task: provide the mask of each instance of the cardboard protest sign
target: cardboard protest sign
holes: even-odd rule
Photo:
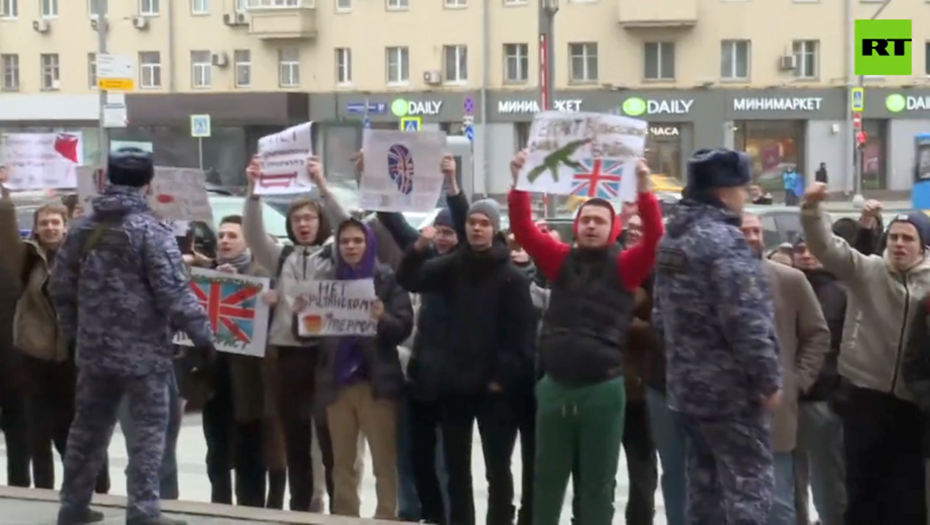
[[[322,280],[301,284],[297,294],[306,305],[298,314],[298,334],[303,337],[324,336],[375,336],[377,331],[377,320],[373,318],[371,312],[373,303],[377,300],[372,279],[361,279],[357,280]]]

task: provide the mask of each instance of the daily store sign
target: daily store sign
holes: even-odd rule
[[[405,99],[395,99],[391,105],[391,110],[394,116],[401,118],[409,116],[434,115],[439,115],[443,105],[442,101],[429,100],[421,101],[409,101]]]
[[[903,111],[925,111],[930,110],[930,96],[906,96],[898,94],[891,94],[886,97],[885,101],[886,109],[891,113],[899,113]]]
[[[689,113],[694,103],[694,99],[677,99],[659,100],[645,99],[635,97],[624,100],[621,109],[623,114],[628,116],[635,117],[643,115],[684,115]]]

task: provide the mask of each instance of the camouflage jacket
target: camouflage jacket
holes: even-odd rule
[[[738,228],[740,218],[722,208],[692,201],[684,201],[674,211],[667,225],[666,235],[660,243],[654,288],[652,325],[665,340],[667,363],[667,399],[672,409],[700,417],[718,417],[740,412],[759,405],[762,398],[781,389],[782,380],[774,324],[774,308],[766,279],[758,260],[753,258],[742,234]]]
[[[111,186],[92,202],[94,215],[76,221],[59,252],[49,291],[58,313],[61,334],[76,341],[76,363],[82,369],[97,373],[125,376],[135,376],[171,370],[172,366],[172,335],[175,330],[185,331],[196,345],[209,345],[212,340],[212,333],[206,314],[189,288],[189,277],[173,233],[153,215],[142,192],[134,188]]]

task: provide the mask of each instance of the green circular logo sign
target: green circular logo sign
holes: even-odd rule
[[[640,98],[634,97],[635,98],[630,98],[624,101],[622,105],[622,112],[629,116],[639,116],[645,113],[647,109],[647,105],[646,101]]]
[[[409,110],[409,106],[408,102],[404,99],[397,99],[391,104],[391,109],[393,114],[398,117],[403,117],[407,116]]]
[[[900,112],[905,109],[906,105],[906,101],[905,97],[899,94],[892,94],[887,96],[885,102],[887,110],[892,113],[896,113]]]

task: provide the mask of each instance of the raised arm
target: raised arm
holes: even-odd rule
[[[438,293],[447,290],[452,280],[452,276],[455,260],[459,255],[456,250],[441,256],[431,256],[428,246],[436,232],[431,227],[426,227],[417,242],[406,251],[396,273],[397,281],[403,288],[412,293]]]
[[[466,225],[469,203],[467,198],[458,186],[456,162],[452,155],[448,154],[443,157],[441,168],[447,182],[447,193],[446,200],[453,226],[455,230],[460,242],[464,242],[466,235]]]
[[[829,222],[824,215],[821,202],[825,196],[826,187],[821,183],[817,183],[808,190],[801,208],[801,222],[807,244],[811,252],[822,264],[826,270],[841,279],[848,282],[856,279],[863,274],[864,269],[868,263],[869,256],[865,255],[854,249],[842,238],[833,234]]]
[[[20,238],[15,205],[10,196],[9,190],[5,186],[7,174],[6,168],[0,166],[0,260],[19,284],[26,255],[26,247]]]
[[[261,170],[257,154],[252,159],[246,171],[248,182],[248,194],[243,213],[243,234],[253,256],[258,265],[271,271],[278,267],[278,263],[283,247],[271,241],[265,230],[263,220],[263,204],[259,195],[255,194],[255,186],[256,180],[260,175]]]
[[[570,250],[569,245],[556,240],[551,236],[541,232],[533,222],[529,196],[527,192],[511,188],[508,198],[508,210],[511,232],[514,236],[514,240],[532,257],[539,271],[550,281],[554,281],[557,277],[562,264]]]
[[[377,212],[377,217],[379,221],[390,234],[394,241],[402,251],[406,251],[409,247],[413,245],[419,237],[419,232],[412,226],[407,221],[400,212]]]
[[[662,221],[661,209],[654,194],[647,191],[639,193],[637,203],[642,224],[643,233],[640,242],[624,251],[618,257],[618,268],[621,277],[628,290],[635,291],[650,274],[655,263],[658,244],[664,234],[664,227]]]

